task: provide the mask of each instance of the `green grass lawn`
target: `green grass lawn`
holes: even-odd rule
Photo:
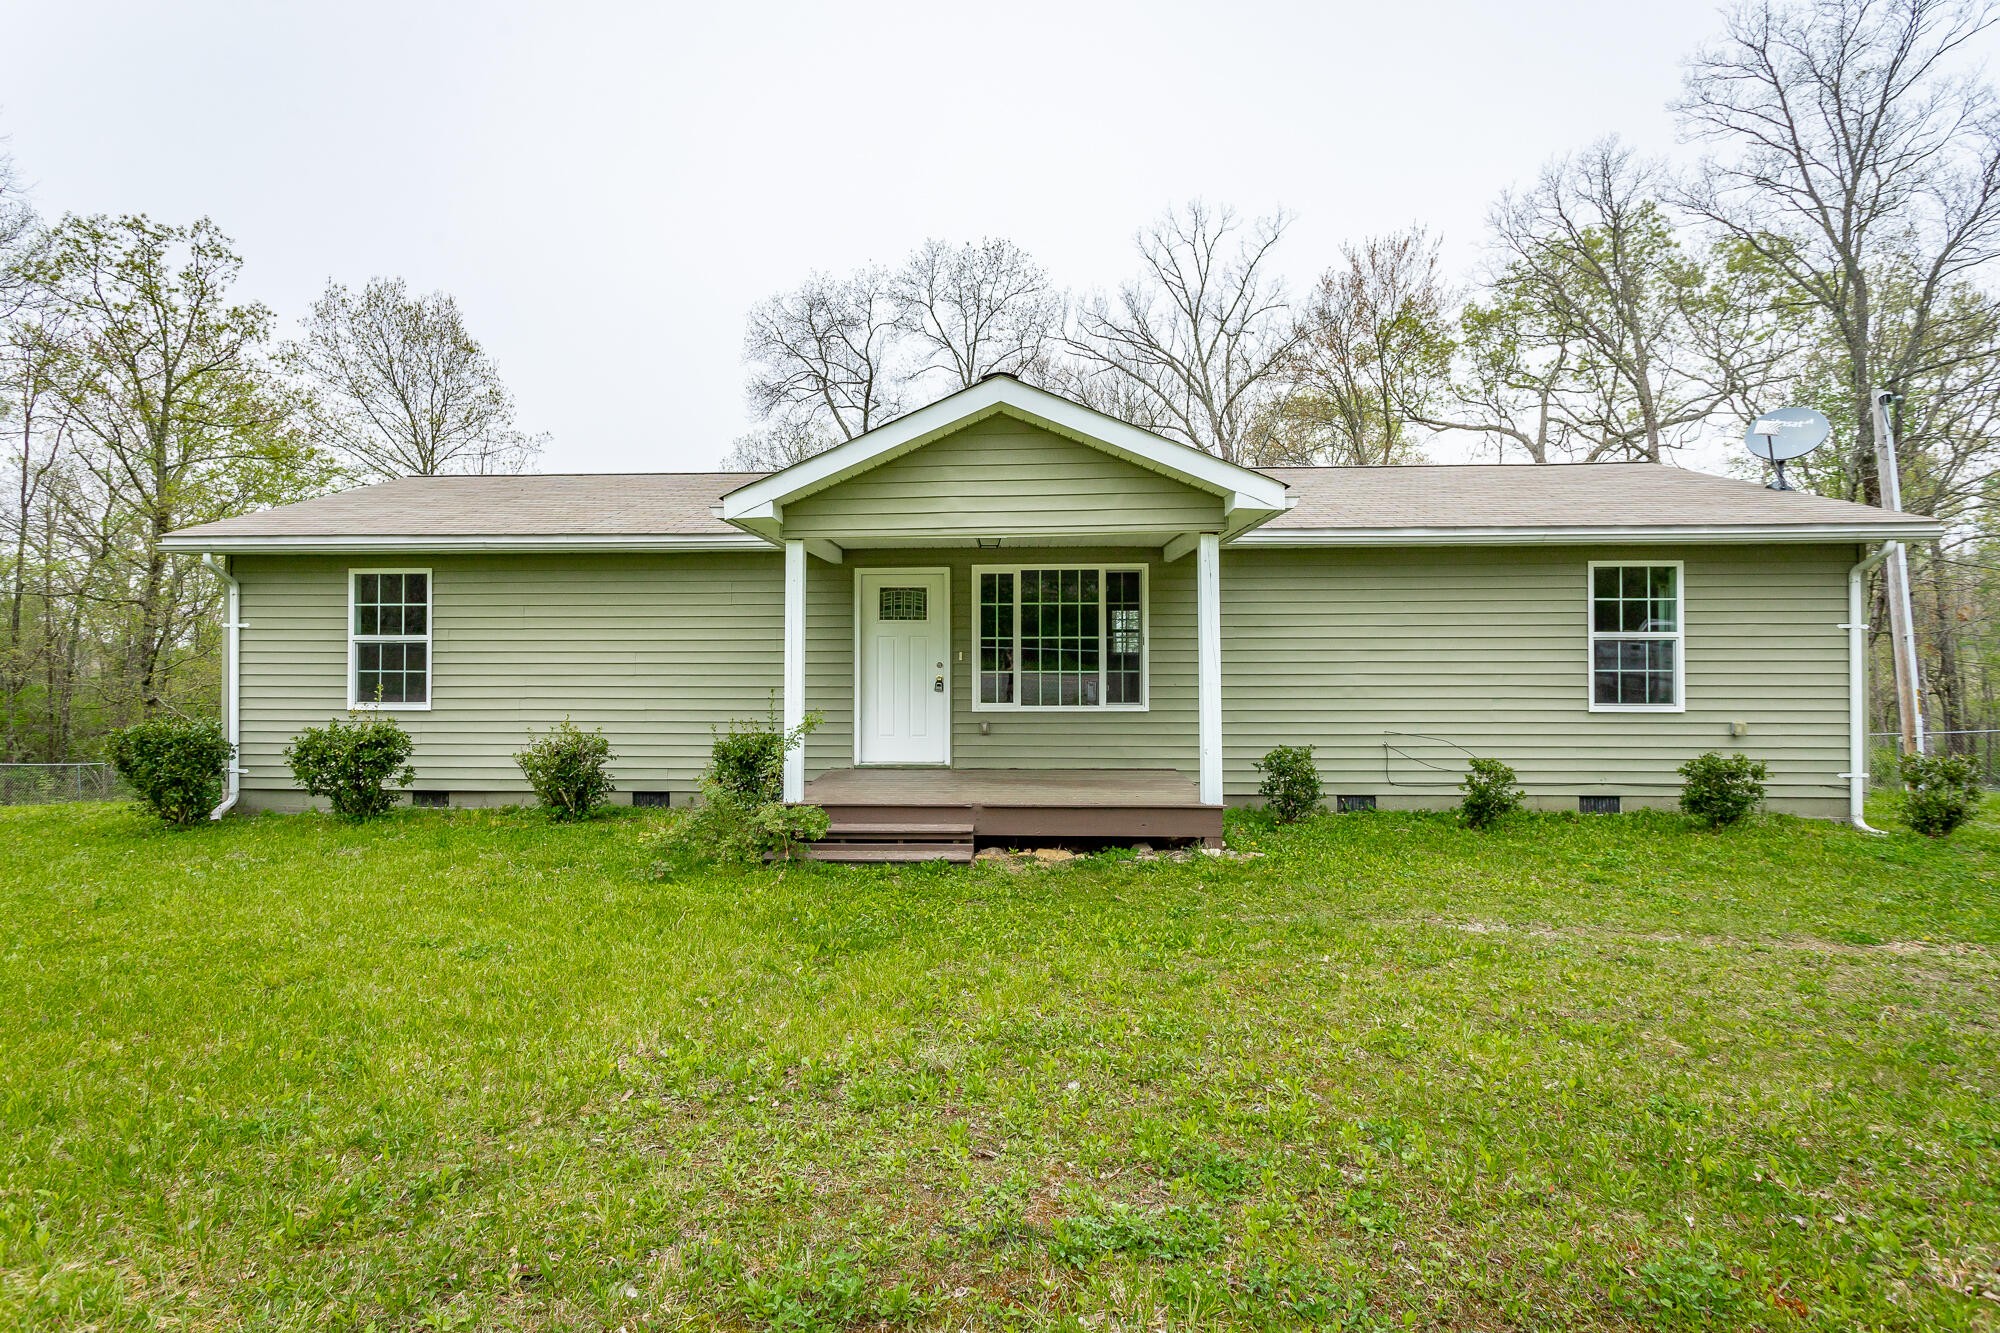
[[[656,819],[637,814],[561,829],[528,812],[407,812],[359,829],[314,816],[252,818],[175,834],[115,806],[0,810],[0,1328],[515,1328],[1128,1326],[1994,1328],[2000,1298],[2000,808],[1947,844],[1773,817],[1714,835],[1667,816],[1522,817],[1483,837],[1438,816],[1330,816],[1278,835],[1241,823],[1232,836],[1264,857],[1162,864],[1109,855],[1038,870],[796,867],[736,877],[654,878]]]

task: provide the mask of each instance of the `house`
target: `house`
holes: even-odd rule
[[[777,709],[788,724],[817,712],[825,722],[787,763],[786,796],[828,804],[849,841],[960,855],[976,836],[1217,837],[1222,805],[1255,798],[1258,758],[1280,743],[1313,745],[1329,792],[1348,807],[1449,804],[1468,755],[1494,755],[1517,768],[1533,805],[1561,810],[1672,803],[1679,764],[1703,750],[1744,751],[1769,763],[1772,808],[1830,818],[1849,813],[1861,787],[1861,573],[1888,543],[1937,537],[1933,520],[1664,466],[1632,464],[1245,469],[1002,375],[993,377],[776,473],[451,477],[397,480],[181,531],[168,545],[209,555],[231,585],[227,719],[241,755],[230,798],[251,809],[303,804],[280,754],[293,734],[352,708],[393,710],[416,738],[414,798],[427,803],[518,803],[526,790],[511,757],[530,734],[567,718],[609,734],[619,789],[637,803],[679,803],[691,796],[715,727]]]

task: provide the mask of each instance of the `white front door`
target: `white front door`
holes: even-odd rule
[[[950,687],[949,672],[949,574],[942,570],[862,570],[857,572],[857,761],[866,764],[945,764],[949,762]]]

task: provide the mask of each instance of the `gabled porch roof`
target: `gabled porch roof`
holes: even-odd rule
[[[1214,521],[1201,526],[1227,539],[1253,528],[1286,511],[1294,502],[1284,482],[1142,429],[1005,374],[994,374],[967,388],[826,451],[725,493],[714,512],[724,522],[774,542],[786,538],[785,508],[821,494],[985,420],[1004,415],[1202,493],[1215,503]],[[1159,540],[1160,534],[1138,535],[1149,523],[1136,515],[1131,523],[1137,540]],[[968,506],[979,503],[977,490],[961,498]]]

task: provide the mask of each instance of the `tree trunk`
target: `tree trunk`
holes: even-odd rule
[[[1932,566],[1934,597],[1936,663],[1931,681],[1936,694],[1936,722],[1940,731],[1954,734],[1966,730],[1965,695],[1961,655],[1958,650],[1958,626],[1954,615],[1952,591],[1946,569],[1935,561]],[[1950,734],[1938,748],[1940,753],[1961,752],[1968,737]]]

